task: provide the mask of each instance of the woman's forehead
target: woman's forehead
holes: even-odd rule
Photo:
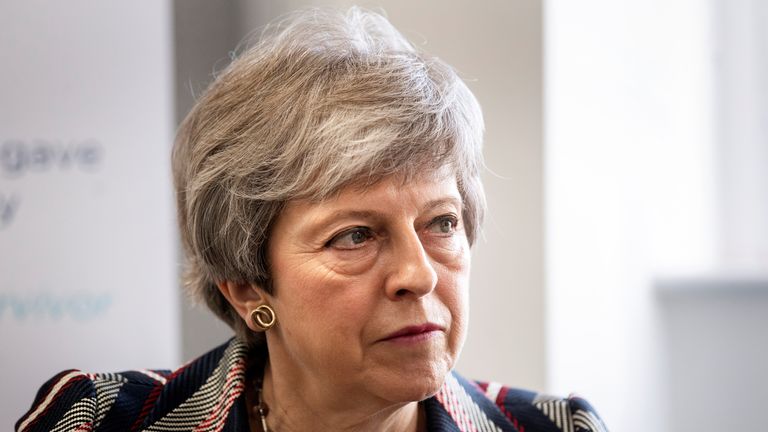
[[[342,188],[334,195],[322,200],[294,200],[287,202],[283,212],[297,212],[305,214],[312,212],[332,213],[337,212],[374,212],[383,213],[401,210],[406,208],[420,212],[442,205],[451,205],[461,207],[461,196],[459,192],[455,176],[442,173],[432,173],[414,177],[405,182],[402,176],[389,176],[373,184],[365,186],[358,184],[353,184]]]
[[[458,176],[455,168],[451,165],[443,165],[437,168],[422,164],[424,165],[406,167],[392,174],[377,176],[358,176],[358,178],[341,184],[330,193],[324,196],[306,197],[308,201],[317,203],[336,199],[343,194],[354,194],[358,195],[369,194],[381,187],[394,187],[402,189],[406,188],[416,183],[426,184],[429,183],[452,182],[457,182]]]

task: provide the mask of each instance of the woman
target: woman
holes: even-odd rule
[[[236,338],[174,372],[134,371],[108,375],[66,371],[44,385],[29,413],[17,422],[17,430],[432,431],[604,431],[604,426],[586,402],[577,398],[560,400],[502,386],[469,381],[452,372],[466,335],[470,247],[477,235],[485,204],[479,177],[482,119],[476,99],[448,65],[415,49],[381,16],[354,8],[346,13],[315,10],[298,13],[274,28],[218,77],[182,124],[174,148],[173,163],[180,228],[188,260],[187,287],[236,331]]]

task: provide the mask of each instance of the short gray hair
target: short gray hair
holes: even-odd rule
[[[486,203],[479,176],[483,127],[482,113],[474,96],[450,66],[412,46],[382,15],[354,7],[345,12],[329,9],[312,9],[294,13],[278,23],[267,27],[259,42],[239,55],[211,84],[180,126],[173,150],[173,170],[181,235],[186,254],[185,286],[195,298],[202,300],[246,342],[259,343],[217,288],[216,282],[255,283],[271,293],[270,270],[266,252],[270,230],[286,202],[296,199],[323,200],[349,184],[370,185],[390,175],[400,175],[405,179],[448,166],[455,174],[463,203],[464,226],[470,245],[476,239]]]

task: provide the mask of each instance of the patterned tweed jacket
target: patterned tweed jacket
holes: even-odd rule
[[[249,425],[244,392],[247,348],[234,339],[174,372],[145,370],[102,374],[91,374],[73,370],[60,373],[41,387],[31,408],[16,424],[16,431],[249,431]],[[510,431],[525,432],[607,432],[605,426],[587,402],[581,398],[558,399],[495,384],[469,381],[452,372],[437,394],[423,402],[429,431],[462,432]]]

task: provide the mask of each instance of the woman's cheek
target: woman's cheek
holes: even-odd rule
[[[364,273],[374,266],[379,249],[378,245],[369,245],[358,249],[348,250],[336,250],[330,249],[325,252],[325,263],[330,272],[345,275],[356,275]]]
[[[468,245],[465,237],[461,234],[457,233],[449,237],[434,237],[423,240],[424,247],[428,250],[429,254],[433,259],[442,264],[450,267],[458,271],[467,264],[468,250]]]

